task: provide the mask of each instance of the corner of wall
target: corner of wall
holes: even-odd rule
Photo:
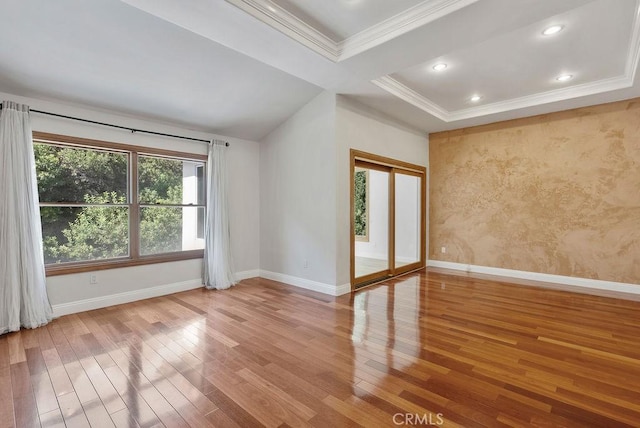
[[[323,91],[261,140],[260,161],[260,269],[266,271],[325,284],[335,284],[335,260],[329,256],[334,253],[336,220],[334,210],[336,172],[336,142],[335,138],[336,94],[330,91]]]

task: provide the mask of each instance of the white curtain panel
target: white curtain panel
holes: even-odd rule
[[[227,184],[226,157],[227,149],[224,145],[213,142],[209,146],[207,166],[207,193],[205,235],[204,266],[204,286],[209,289],[226,289],[235,284],[231,255],[230,244],[229,217],[227,195]]]
[[[42,246],[42,236],[33,146],[28,106],[5,101],[0,112],[0,334],[25,328],[36,328],[49,322],[52,318],[52,310],[47,296],[45,271]]]

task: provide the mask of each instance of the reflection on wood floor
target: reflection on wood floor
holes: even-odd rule
[[[333,298],[263,279],[248,279],[229,291],[197,290],[59,318],[46,327],[0,336],[0,426],[32,427],[37,426],[241,426],[387,427],[410,420],[450,426],[638,426],[640,422],[640,303],[422,271],[345,296]]]

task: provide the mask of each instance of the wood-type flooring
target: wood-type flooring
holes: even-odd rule
[[[640,426],[640,302],[504,283],[493,280],[423,271],[335,298],[260,278],[246,280],[227,291],[196,290],[57,318],[47,326],[0,336],[0,427],[206,427],[338,427],[451,426],[526,427],[575,426],[604,427]]]

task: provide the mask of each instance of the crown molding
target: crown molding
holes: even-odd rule
[[[279,31],[310,49],[334,62],[339,62],[339,54],[336,42],[292,14],[285,9],[267,0],[225,0],[229,3],[248,13],[257,19]]]
[[[363,52],[444,16],[476,2],[480,0],[426,0],[419,4],[368,28],[344,40],[337,42],[278,5],[268,0],[225,0],[235,6],[300,43],[334,62],[338,62]]]
[[[389,93],[445,122],[451,122],[468,119],[555,102],[627,88],[633,86],[633,78],[628,76],[620,76],[587,83],[570,87],[549,91],[479,106],[450,112],[398,81],[389,76],[384,76],[371,82]]]
[[[633,83],[632,79],[624,75],[558,89],[534,94],[498,102],[465,109],[455,111],[450,113],[447,122],[456,121],[494,114],[551,103],[587,96],[598,94],[631,87]]]
[[[479,0],[428,0],[374,25],[342,41],[337,44],[337,50],[339,54],[339,59],[343,60],[363,52],[436,20],[472,4]]]
[[[370,81],[372,83],[391,94],[411,104],[443,121],[448,122],[448,118],[451,113],[407,86],[388,75]]]

